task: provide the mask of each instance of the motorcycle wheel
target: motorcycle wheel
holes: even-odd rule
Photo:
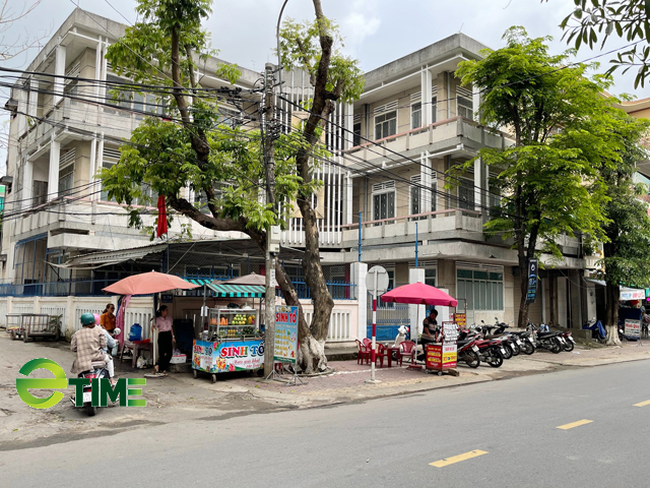
[[[557,354],[561,352],[563,348],[559,342],[555,340],[551,340],[549,345],[549,349],[552,353]]]
[[[89,417],[95,416],[97,412],[97,407],[91,406],[93,405],[89,402],[88,402],[84,404],[84,410]]]
[[[516,342],[512,342],[511,344],[512,348],[512,354],[513,356],[517,356],[520,354],[521,350],[520,346]]]
[[[487,361],[490,366],[494,368],[499,368],[503,363],[504,358],[500,351],[496,350],[492,350],[489,354]]]
[[[513,354],[512,346],[509,344],[504,344],[503,348],[505,352],[505,354],[503,354],[503,358],[507,360],[511,358],[512,358]]]
[[[571,352],[574,348],[575,347],[573,342],[571,340],[567,340],[564,345],[564,350],[568,352]]]
[[[527,355],[532,355],[535,351],[535,347],[528,341],[524,341],[521,348],[522,352]]]
[[[472,368],[477,368],[480,364],[480,359],[477,353],[472,350],[470,350],[465,353],[465,357],[464,358],[467,365]]]

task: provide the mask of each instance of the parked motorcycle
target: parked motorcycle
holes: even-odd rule
[[[476,344],[476,338],[469,338],[457,340],[457,357],[459,362],[464,361],[470,368],[477,368],[480,364],[479,348]]]
[[[554,332],[548,331],[548,326],[541,323],[539,327],[534,324],[529,322],[527,328],[532,334],[535,339],[535,347],[540,348],[540,347],[548,350],[556,354],[560,353],[564,348],[564,341],[560,336],[560,332]]]

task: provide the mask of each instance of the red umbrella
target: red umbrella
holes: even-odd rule
[[[458,301],[446,293],[432,286],[418,282],[398,287],[382,295],[381,300],[385,302],[392,302],[423,305],[434,305],[456,307]],[[417,311],[415,342],[417,348],[419,317],[419,307]],[[421,368],[419,366],[412,364],[409,367]]]
[[[457,300],[441,290],[429,285],[424,284],[420,282],[400,286],[382,295],[381,300],[385,302],[392,302],[412,304],[435,305],[453,307],[457,306]]]
[[[139,295],[150,294],[168,291],[176,289],[191,289],[198,288],[200,285],[193,284],[177,276],[151,271],[151,272],[130,276],[119,281],[103,289],[103,291],[116,294],[127,295]]]

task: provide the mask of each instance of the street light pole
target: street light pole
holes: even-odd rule
[[[281,21],[283,14],[285,8],[289,0],[284,0],[283,4],[280,11],[277,22],[276,31],[277,54],[278,60],[278,85],[281,94],[282,88],[282,64],[281,60],[280,37],[280,33],[279,35],[280,29]]]

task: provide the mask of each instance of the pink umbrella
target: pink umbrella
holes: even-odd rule
[[[168,291],[176,289],[191,289],[198,288],[200,285],[193,284],[177,276],[151,271],[151,272],[130,276],[119,281],[103,289],[106,292],[123,295],[141,295],[150,294]]]
[[[446,293],[432,286],[418,282],[414,283],[400,286],[382,295],[381,300],[385,302],[392,302],[412,304],[435,305],[453,307],[457,306],[458,301]]]
[[[414,283],[400,286],[382,295],[381,300],[385,302],[392,302],[423,305],[435,305],[453,307],[457,306],[458,301],[446,293],[432,286],[418,282]],[[419,307],[417,310],[417,318],[415,340],[417,349],[417,333],[419,322]],[[420,366],[416,366],[412,364],[410,367],[420,368]]]

